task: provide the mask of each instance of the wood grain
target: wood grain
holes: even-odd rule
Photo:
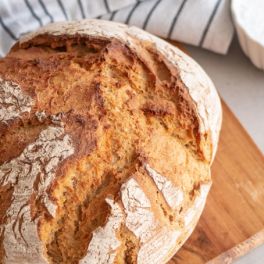
[[[223,263],[230,263],[236,258],[243,255],[251,249],[264,242],[264,158],[263,156],[247,133],[227,106],[223,102],[223,122],[218,151],[212,169],[213,185],[208,197],[206,207],[194,232],[177,254],[172,259],[168,264],[199,264],[209,262],[210,264]]]

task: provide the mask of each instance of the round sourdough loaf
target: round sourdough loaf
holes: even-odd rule
[[[210,168],[216,150],[221,122],[221,109],[219,97],[210,79],[194,61],[175,47],[137,28],[111,22],[92,20],[51,24],[23,37],[0,62],[0,263],[81,263],[93,264],[116,263],[161,264],[169,260],[177,251],[192,232],[202,212],[211,183]]]

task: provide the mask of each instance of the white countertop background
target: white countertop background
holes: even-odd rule
[[[220,55],[188,45],[186,45],[188,50],[193,58],[204,68],[213,81],[221,96],[245,128],[263,154],[264,152],[264,71],[258,70],[243,53],[239,45],[237,38],[235,38],[227,55]],[[263,245],[253,250],[248,254],[235,261],[236,264],[264,264],[264,245]]]

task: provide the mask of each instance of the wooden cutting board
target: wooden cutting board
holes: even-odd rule
[[[205,209],[195,230],[185,244],[168,264],[198,264],[210,262],[210,264],[223,263],[230,263],[235,259],[245,254],[251,249],[263,243],[264,243],[264,158],[245,130],[223,101],[223,123],[217,155],[212,167],[212,172],[213,184],[206,203]]]

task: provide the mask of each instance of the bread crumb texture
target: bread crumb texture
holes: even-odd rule
[[[150,43],[134,37],[136,50],[120,39],[84,34],[60,35],[43,33],[17,44],[6,57],[0,60],[0,263],[68,263],[95,264],[122,263],[157,264],[166,263],[181,246],[191,233],[202,211],[211,182],[210,167],[214,150],[210,129],[201,132],[201,119],[196,105],[180,75],[180,69],[173,65]]]

